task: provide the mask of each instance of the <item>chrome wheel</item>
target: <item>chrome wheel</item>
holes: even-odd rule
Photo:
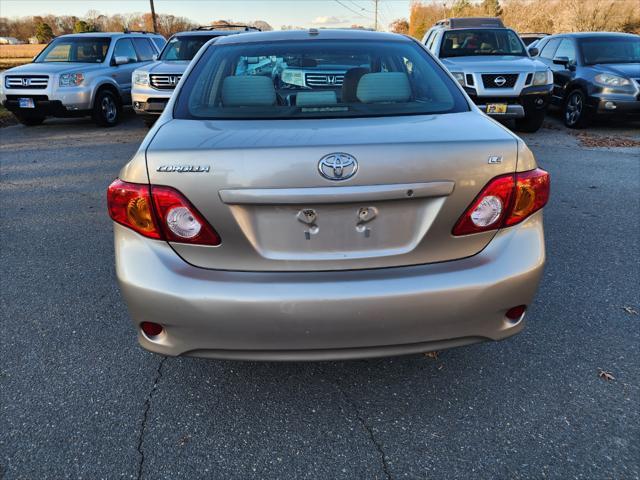
[[[116,120],[117,116],[117,106],[114,99],[111,95],[106,95],[102,98],[101,105],[102,113],[104,118],[108,123],[112,123]]]
[[[572,126],[577,124],[581,118],[584,106],[583,97],[582,93],[578,91],[574,91],[568,98],[565,110],[565,120],[567,124]]]

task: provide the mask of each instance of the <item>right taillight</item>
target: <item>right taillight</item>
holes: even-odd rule
[[[453,229],[452,234],[457,236],[488,231],[517,224],[544,206],[548,202],[550,188],[549,173],[539,168],[530,171],[504,175],[493,178],[483,189],[460,218]]]
[[[170,187],[131,183],[116,179],[108,188],[107,195],[109,214],[114,221],[132,229],[146,237],[174,242],[218,246],[221,242],[219,235],[187,199],[178,191]]]

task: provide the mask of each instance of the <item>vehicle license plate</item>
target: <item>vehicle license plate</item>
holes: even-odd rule
[[[507,104],[487,104],[486,109],[486,113],[491,114],[503,114],[507,112]]]
[[[35,108],[35,106],[33,98],[19,98],[19,107],[22,108]]]

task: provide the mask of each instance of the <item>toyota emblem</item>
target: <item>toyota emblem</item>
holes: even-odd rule
[[[327,155],[326,155],[319,161],[318,168],[319,171],[322,176],[330,180],[339,181],[347,180],[355,175],[358,169],[358,164],[356,159],[351,155],[344,153],[332,153]]]

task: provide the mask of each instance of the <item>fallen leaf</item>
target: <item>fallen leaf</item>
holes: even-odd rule
[[[639,315],[638,311],[633,308],[634,307],[626,306],[622,306],[623,310],[629,314],[634,315]]]
[[[433,351],[431,352],[425,352],[424,355],[425,356],[433,359],[436,360],[439,358],[439,352],[437,351]]]
[[[606,136],[596,135],[586,132],[570,132],[581,142],[583,146],[590,147],[627,147],[627,148],[640,146],[640,142],[634,138],[631,138],[619,136]]]
[[[612,373],[613,372],[606,371],[600,368],[598,370],[598,376],[602,379],[607,381],[611,381],[615,380],[615,378]]]

